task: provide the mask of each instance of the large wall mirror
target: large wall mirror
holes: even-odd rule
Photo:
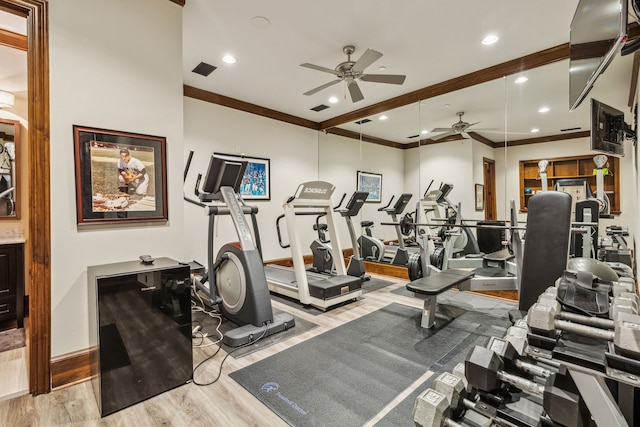
[[[20,138],[20,125],[19,121],[0,119],[0,219],[15,219],[19,218],[18,187],[17,179],[18,175],[17,170],[16,153]]]
[[[596,83],[589,96],[581,106],[570,112],[568,103],[569,83],[569,60],[562,60],[468,87],[358,119],[321,132],[319,144],[319,174],[321,179],[335,182],[339,192],[355,191],[356,172],[360,170],[382,175],[380,203],[367,203],[361,212],[359,220],[372,220],[375,224],[374,233],[379,239],[394,240],[397,236],[393,227],[379,224],[392,221],[386,213],[377,211],[393,196],[411,192],[413,196],[405,212],[412,211],[431,185],[432,190],[445,182],[454,186],[449,198],[454,203],[460,203],[463,218],[479,220],[509,220],[510,201],[514,200],[520,222],[527,219],[526,206],[521,206],[520,163],[525,160],[579,156],[594,156],[599,153],[590,150],[590,97],[625,112],[628,125],[634,126],[634,118],[629,102],[634,57],[618,55]],[[633,228],[633,206],[635,199],[633,180],[633,148],[631,140],[624,142],[627,156],[616,161],[619,169],[611,168],[609,172],[620,175],[620,209],[612,219],[604,220],[604,226],[612,223]]]

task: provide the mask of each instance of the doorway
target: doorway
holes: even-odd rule
[[[485,208],[484,210],[485,220],[497,220],[497,215],[496,213],[497,209],[495,191],[496,186],[495,171],[495,161],[487,158],[483,158],[483,172]]]
[[[28,182],[24,183],[28,189],[38,188],[40,191],[29,191],[28,200],[23,204],[28,212],[28,238],[25,248],[27,279],[26,288],[29,292],[28,305],[28,327],[25,328],[29,361],[29,389],[32,394],[48,393],[51,389],[51,371],[50,367],[51,349],[51,281],[50,250],[51,246],[50,201],[50,127],[49,92],[48,2],[46,0],[0,0],[0,9],[27,18],[27,24],[28,114],[29,125],[27,130],[28,162]]]

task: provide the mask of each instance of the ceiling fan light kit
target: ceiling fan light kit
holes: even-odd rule
[[[483,130],[488,131],[493,130],[497,130],[496,128],[492,128],[482,129],[478,128],[474,129],[468,129],[471,127],[480,123],[480,122],[473,123],[469,123],[462,120],[462,116],[464,115],[464,112],[456,112],[460,119],[449,128],[436,128],[432,129],[430,133],[436,133],[445,132],[430,138],[433,140],[438,140],[454,135],[458,134],[462,135],[465,139],[471,139],[471,136],[467,132],[467,130],[473,130],[478,131]]]
[[[307,63],[301,64],[302,67],[308,68],[334,75],[338,78],[306,92],[303,94],[309,96],[336,84],[344,81],[351,97],[353,103],[363,100],[364,96],[357,82],[359,80],[367,82],[382,83],[401,85],[405,82],[406,75],[365,74],[364,70],[384,55],[372,49],[367,49],[357,61],[352,61],[351,56],[355,51],[355,47],[351,45],[343,46],[343,53],[347,55],[347,60],[339,64],[333,69],[328,68]]]

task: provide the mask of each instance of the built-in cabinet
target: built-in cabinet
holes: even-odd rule
[[[24,275],[24,243],[14,243],[10,244],[0,244],[0,321],[16,319],[19,328],[24,327],[24,300],[25,296]]]
[[[558,179],[585,179],[589,184],[595,195],[596,192],[596,178],[595,171],[596,167],[593,160],[594,155],[577,156],[546,159],[550,164],[546,168],[549,188],[552,189]],[[538,164],[541,159],[519,161],[520,191],[520,212],[526,212],[529,198],[542,189],[541,179]],[[620,162],[618,157],[608,157],[607,173],[604,177],[604,190],[610,201],[610,214],[620,214],[621,210],[620,193]]]

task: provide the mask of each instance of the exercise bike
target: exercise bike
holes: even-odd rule
[[[328,227],[326,223],[321,223],[320,219],[326,216],[325,212],[317,215],[316,220],[313,226],[313,230],[317,232],[318,238],[313,241],[310,246],[313,258],[313,265],[306,270],[317,273],[336,275],[332,248],[330,245],[330,240],[327,236]],[[346,193],[344,193],[338,204],[334,208],[334,212],[340,207],[346,196]]]
[[[365,234],[361,235],[358,240],[363,256],[366,260],[382,262],[400,266],[406,266],[409,259],[409,253],[404,243],[404,239],[396,216],[401,215],[412,196],[410,193],[402,193],[392,208],[390,206],[394,198],[393,195],[387,204],[377,210],[386,213],[391,216],[396,232],[398,242],[398,246],[387,246],[379,240],[370,235],[369,228],[374,224],[371,222],[361,222],[361,226],[365,227]]]
[[[233,347],[248,344],[256,340],[294,327],[296,322],[289,313],[273,314],[269,292],[264,271],[256,215],[258,211],[257,207],[246,205],[239,194],[239,188],[247,165],[247,161],[237,161],[214,155],[210,160],[207,173],[202,186],[203,192],[198,191],[201,175],[197,176],[196,191],[200,201],[195,203],[204,208],[209,218],[208,231],[208,255],[207,272],[199,278],[194,276],[194,285],[209,298],[209,304],[213,307],[218,306],[224,316],[240,326],[224,334],[223,343]],[[223,245],[214,258],[214,228],[215,218],[220,215],[229,215],[232,219],[239,241]],[[250,215],[253,227],[253,235],[244,215]],[[215,201],[223,203],[216,205],[207,204]]]
[[[340,208],[347,193],[344,194],[339,203],[333,210],[340,214],[346,221],[352,245],[353,254],[350,258],[346,271],[347,275],[361,278],[364,281],[371,279],[365,274],[364,261],[360,254],[358,244],[355,236],[355,232],[351,218],[358,215],[367,198],[369,193],[365,191],[355,191],[344,208]],[[314,224],[314,230],[318,231],[319,237],[311,245],[314,263],[312,271],[324,273],[335,274],[335,266],[332,249],[328,244],[329,240],[326,236],[327,224],[322,224],[317,220],[326,215],[319,215],[316,219],[316,224]]]

